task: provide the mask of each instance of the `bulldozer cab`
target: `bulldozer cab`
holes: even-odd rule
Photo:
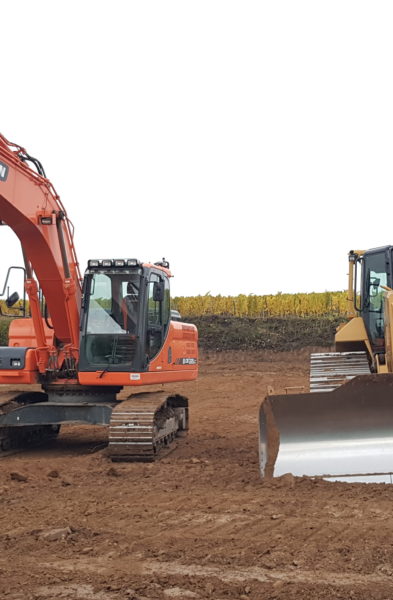
[[[392,287],[392,258],[393,246],[389,246],[366,251],[361,257],[357,257],[355,265],[356,275],[360,266],[361,273],[360,284],[361,286],[360,295],[357,294],[356,283],[357,278],[355,275],[355,307],[363,319],[368,335],[373,352],[378,353],[384,352],[385,347],[384,322],[384,296],[386,287]]]

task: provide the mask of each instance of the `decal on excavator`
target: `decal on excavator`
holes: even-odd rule
[[[3,163],[0,160],[0,181],[6,181],[8,174],[8,166]]]
[[[188,358],[180,358],[176,359],[175,364],[178,365],[192,365],[197,364],[197,360],[196,358],[192,358],[186,357]]]

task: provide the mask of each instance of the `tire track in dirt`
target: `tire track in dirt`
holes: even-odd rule
[[[333,572],[314,570],[304,570],[299,568],[270,570],[255,566],[251,567],[245,567],[234,565],[227,567],[222,565],[218,567],[192,564],[183,564],[177,561],[166,562],[147,560],[108,561],[108,559],[99,559],[91,558],[87,560],[81,558],[77,561],[45,562],[40,565],[50,571],[68,572],[77,571],[97,573],[102,574],[106,572],[111,573],[148,576],[154,575],[171,576],[181,576],[188,579],[193,577],[205,579],[210,578],[215,578],[225,583],[245,583],[255,581],[263,583],[274,583],[275,581],[308,584],[319,586],[351,587],[355,586],[385,586],[389,583],[393,584],[391,575],[377,574],[368,574]]]

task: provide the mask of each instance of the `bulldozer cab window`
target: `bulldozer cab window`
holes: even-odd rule
[[[364,308],[364,319],[368,330],[372,345],[382,349],[384,346],[384,316],[383,307],[384,291],[381,286],[385,286],[390,285],[387,270],[385,252],[367,255],[365,258],[364,268],[366,269],[365,276],[365,284],[364,293],[365,297]]]

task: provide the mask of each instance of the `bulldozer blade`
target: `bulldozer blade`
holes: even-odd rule
[[[287,395],[268,395],[261,404],[259,423],[260,470],[263,477],[269,478],[289,473],[298,476],[308,476],[336,480],[393,483],[393,374],[372,374],[359,376],[331,392],[291,394]]]

